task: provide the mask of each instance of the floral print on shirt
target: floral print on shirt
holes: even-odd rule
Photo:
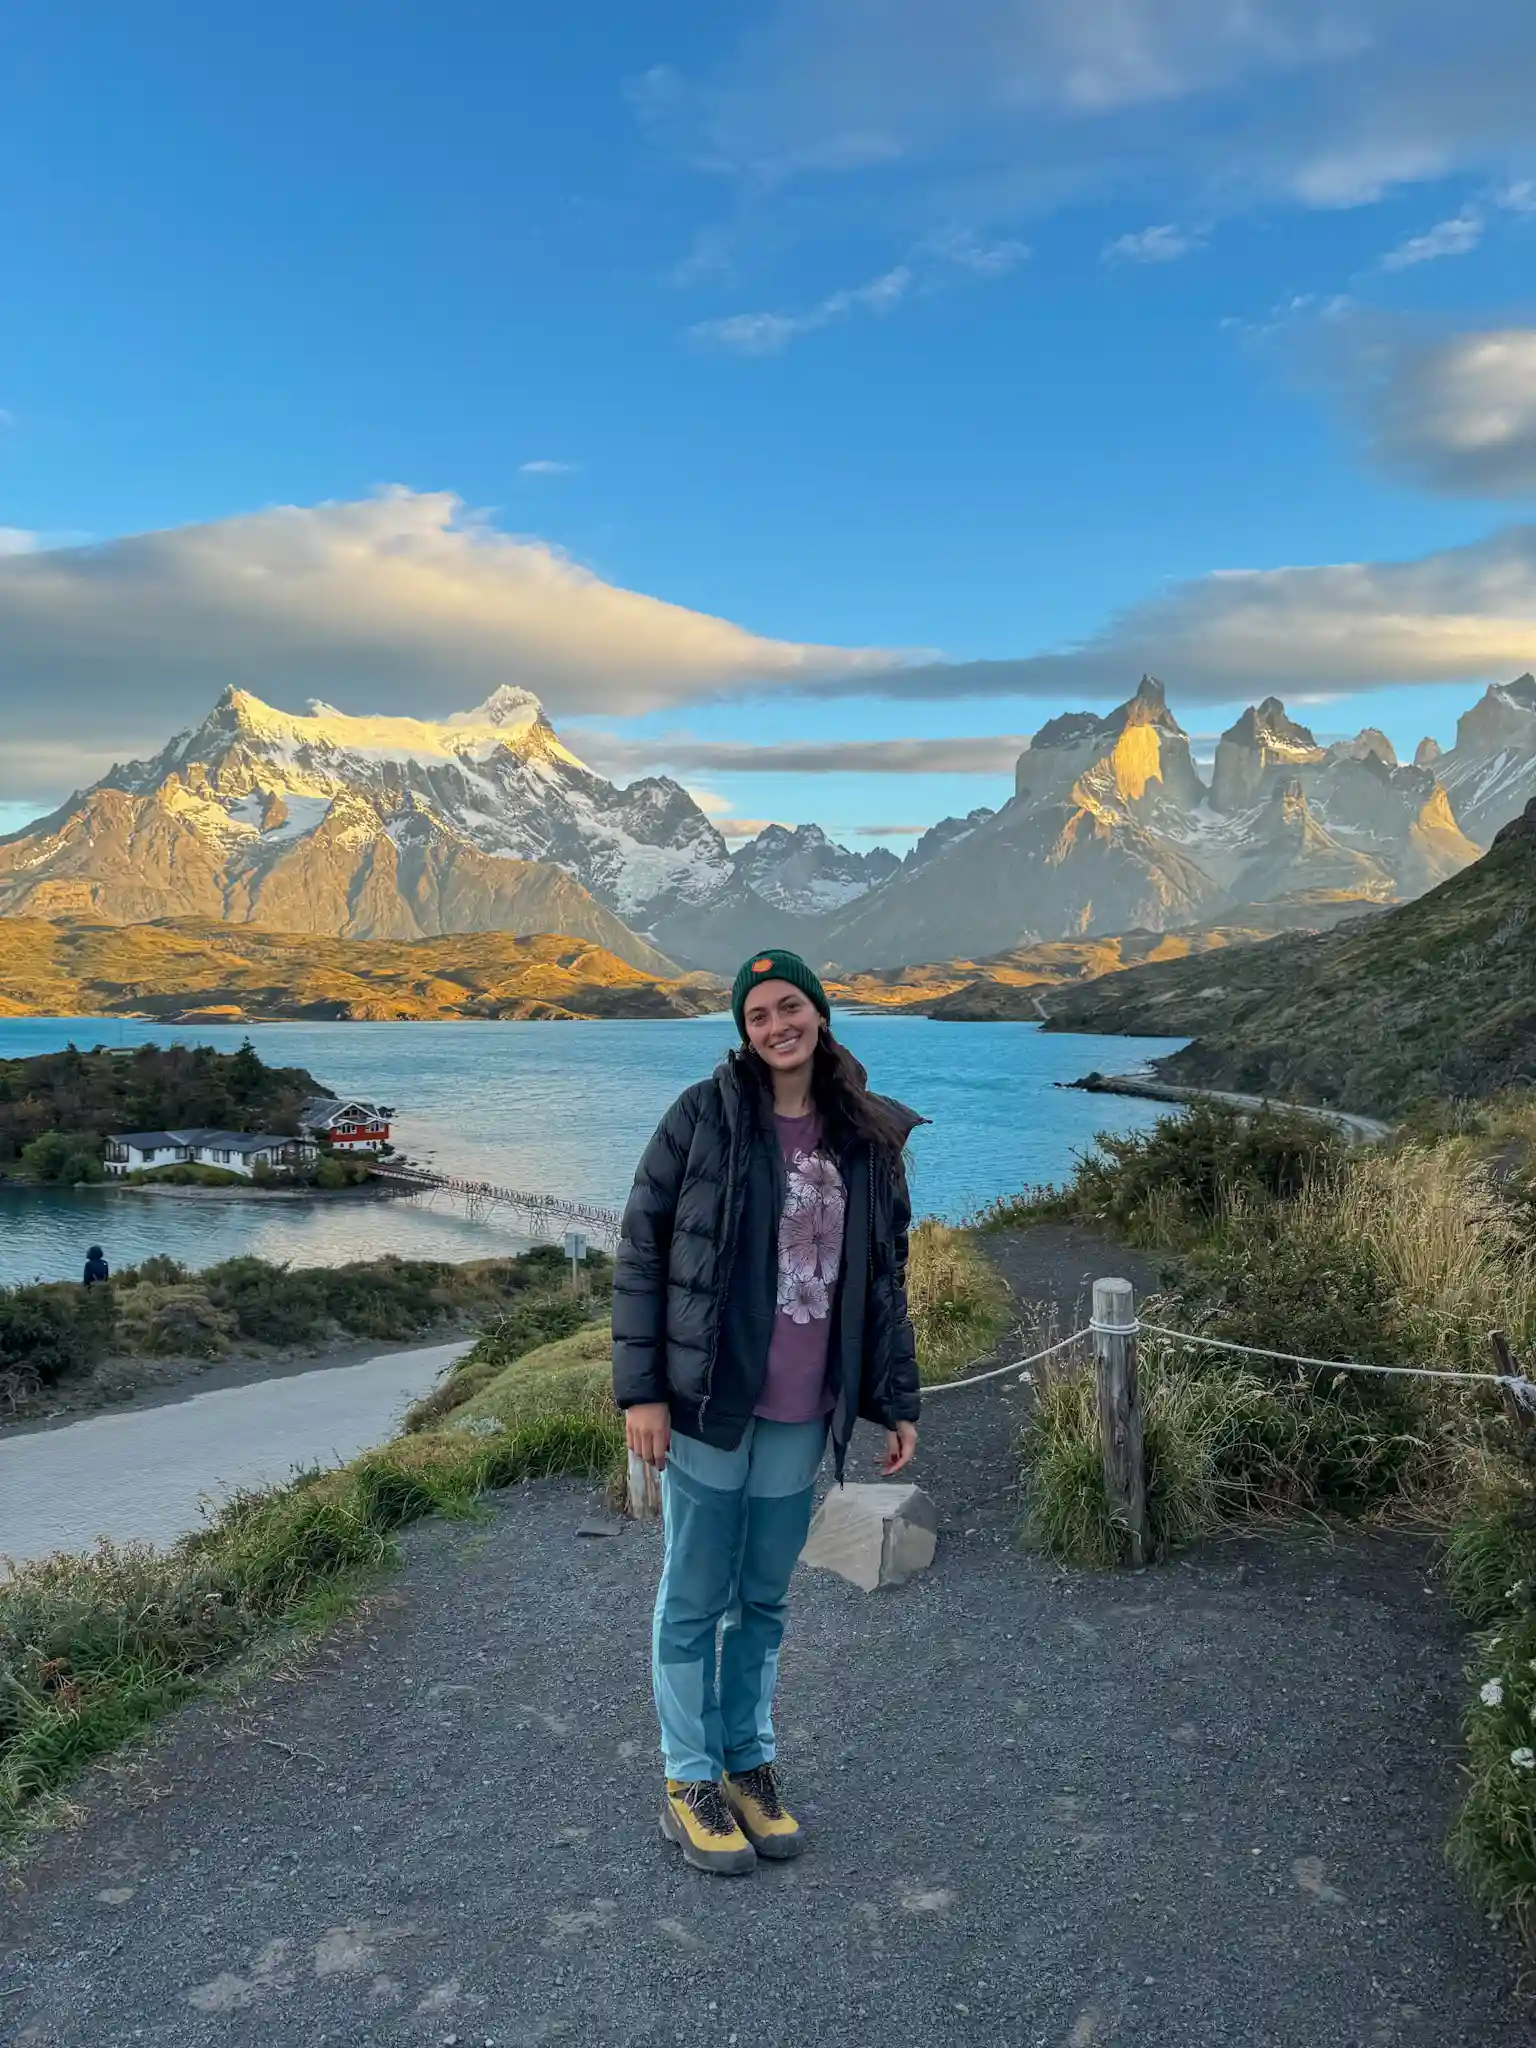
[[[824,1153],[797,1151],[786,1162],[787,1191],[779,1232],[778,1311],[800,1326],[827,1318],[842,1256],[846,1193],[835,1162]]]

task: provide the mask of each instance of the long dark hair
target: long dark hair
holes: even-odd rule
[[[812,1061],[811,1098],[821,1118],[824,1137],[834,1152],[840,1156],[857,1144],[866,1144],[892,1168],[900,1168],[908,1126],[883,1099],[869,1092],[867,1069],[834,1035],[829,1024],[822,1023]],[[773,1073],[754,1048],[744,1043],[733,1056],[771,1103]]]

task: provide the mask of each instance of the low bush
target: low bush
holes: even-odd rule
[[[1287,1201],[1336,1171],[1343,1157],[1342,1141],[1319,1120],[1275,1106],[1247,1114],[1219,1104],[1197,1103],[1179,1114],[1161,1117],[1147,1130],[1123,1134],[1100,1132],[1093,1151],[1078,1157],[1071,1180],[1062,1188],[1034,1188],[1017,1197],[992,1204],[981,1220],[985,1226],[996,1227],[1052,1219],[1075,1219],[1112,1227],[1134,1242],[1177,1247],[1208,1229],[1233,1201]]]
[[[1211,1367],[1181,1348],[1146,1341],[1140,1353],[1149,1533],[1159,1556],[1237,1522],[1282,1518],[1320,1509],[1355,1515],[1391,1497],[1418,1444],[1409,1416],[1383,1415],[1361,1401],[1352,1385],[1276,1379],[1242,1368]],[[1089,1366],[1054,1372],[1043,1381],[1022,1445],[1028,1478],[1027,1530],[1039,1546],[1062,1561],[1100,1568],[1124,1562],[1128,1536],[1112,1515],[1104,1489],[1095,1374]]]
[[[100,1362],[111,1349],[116,1325],[116,1296],[111,1286],[84,1287],[73,1283],[38,1283],[0,1290],[0,1392],[51,1385]]]
[[[244,1175],[231,1170],[193,1161],[179,1161],[156,1167],[138,1169],[120,1177],[122,1184],[132,1186],[163,1185],[208,1188],[244,1187],[250,1184]]]

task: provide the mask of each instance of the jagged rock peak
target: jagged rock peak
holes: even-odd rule
[[[1031,739],[1030,750],[1074,747],[1097,741],[1108,741],[1133,726],[1154,726],[1171,735],[1183,736],[1183,729],[1167,706],[1164,684],[1146,673],[1132,696],[1107,713],[1068,712],[1046,722]]]
[[[1413,757],[1413,766],[1421,768],[1431,768],[1442,758],[1443,750],[1439,742],[1431,736],[1425,736],[1418,744]]]
[[[1272,756],[1302,754],[1312,758],[1320,758],[1322,751],[1310,729],[1290,718],[1281,699],[1271,695],[1256,706],[1249,706],[1221,737],[1238,745],[1262,748]]]
[[[1389,770],[1399,764],[1394,744],[1379,728],[1363,728],[1353,739],[1335,742],[1329,749],[1327,757],[1330,761],[1347,760],[1363,761],[1372,756]]]

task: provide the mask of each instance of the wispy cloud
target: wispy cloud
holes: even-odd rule
[[[15,527],[0,526],[0,556],[31,554],[43,545],[43,536],[37,532]]]
[[[552,476],[574,474],[579,465],[565,461],[543,458],[536,458],[522,462],[519,466],[519,474],[534,476]]]
[[[1026,242],[1013,238],[988,239],[972,228],[952,225],[930,233],[918,246],[915,255],[932,257],[961,271],[985,278],[1002,276],[1030,258],[1032,251]]]
[[[1486,227],[1485,215],[1477,207],[1466,207],[1460,213],[1437,224],[1421,234],[1408,238],[1381,257],[1380,268],[1388,272],[1402,270],[1427,262],[1469,254],[1479,246]]]
[[[905,295],[912,282],[912,270],[900,264],[865,285],[837,290],[804,312],[793,314],[766,312],[745,313],[695,323],[687,330],[694,343],[743,355],[761,357],[779,353],[797,338],[843,320],[855,313],[889,314]]]
[[[1124,234],[1106,244],[1101,254],[1104,261],[1158,264],[1176,261],[1204,247],[1204,235],[1171,222]]]
[[[955,738],[920,738],[838,742],[764,743],[697,740],[686,734],[662,734],[646,740],[596,729],[572,730],[567,733],[570,744],[592,767],[623,778],[664,768],[679,771],[817,774],[872,773],[892,775],[941,774],[1009,775],[1028,739],[1016,734]]]
[[[855,826],[853,836],[867,838],[920,836],[930,828],[927,824],[877,824]]]
[[[1214,215],[1246,210],[1257,199],[1331,208],[1368,203],[1397,188],[1471,169],[1529,175],[1530,108],[1536,89],[1536,17],[1527,0],[1480,0],[1449,14],[1442,0],[1061,0],[882,0],[761,0],[709,68],[693,76],[661,64],[630,85],[630,102],[651,136],[698,167],[736,178],[760,197],[798,178],[919,179],[938,190],[952,171],[1014,189],[1022,212],[1056,209],[1081,197],[1158,186],[1197,194]]]
[[[928,233],[911,249],[903,261],[864,285],[836,291],[801,313],[751,312],[695,323],[687,332],[695,343],[750,356],[766,356],[779,353],[797,338],[860,313],[888,315],[916,288],[929,292],[942,289],[957,276],[986,280],[1000,278],[1030,258],[1029,245],[1014,238],[989,239],[972,228],[952,224]]]

